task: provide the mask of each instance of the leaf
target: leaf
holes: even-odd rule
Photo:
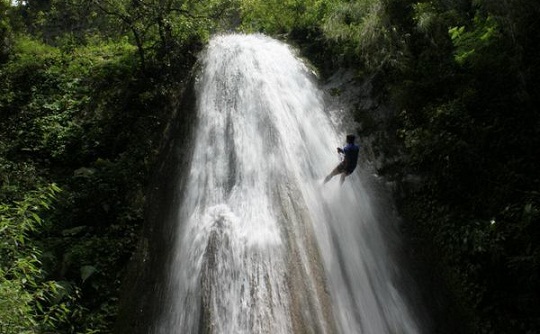
[[[88,178],[92,176],[95,172],[95,169],[92,168],[82,167],[74,171],[74,175],[75,177]]]
[[[32,212],[31,214],[34,220],[39,224],[43,223],[42,222],[41,218],[35,213]]]
[[[87,226],[78,226],[69,229],[65,229],[61,232],[63,236],[75,236],[87,230]]]
[[[83,283],[98,270],[93,266],[87,265],[80,268],[81,278]]]

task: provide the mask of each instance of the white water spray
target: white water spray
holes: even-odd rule
[[[335,148],[343,143],[342,134],[338,135],[325,112],[321,93],[312,81],[313,76],[305,65],[295,57],[288,46],[261,35],[230,35],[214,37],[202,58],[202,71],[197,83],[197,124],[195,145],[184,198],[179,215],[178,241],[176,245],[166,288],[170,301],[154,327],[154,333],[273,333],[416,333],[420,330],[393,283],[395,267],[385,244],[386,240],[358,174],[349,177],[341,188],[337,177],[323,187],[321,180],[337,163]]]

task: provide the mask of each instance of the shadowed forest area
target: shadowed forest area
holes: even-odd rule
[[[376,154],[391,157],[377,172],[396,184],[395,196],[413,252],[427,262],[454,299],[453,303],[470,333],[540,333],[540,71],[540,2],[532,0],[431,0],[207,0],[0,0],[0,333],[111,333],[117,317],[122,283],[143,231],[148,185],[172,119],[183,113],[179,98],[189,85],[197,56],[212,35],[225,32],[262,33],[290,43],[320,71],[321,81],[341,69],[353,70],[359,82],[373,77],[374,97],[394,110],[393,119],[384,124],[368,118],[360,107],[355,112],[361,137],[375,130],[387,133],[375,148]]]

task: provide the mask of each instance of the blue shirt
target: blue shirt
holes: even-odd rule
[[[347,145],[343,147],[343,152],[345,156],[343,163],[344,163],[345,169],[349,174],[353,172],[357,165],[358,158],[359,154],[359,146],[353,143],[348,143]]]

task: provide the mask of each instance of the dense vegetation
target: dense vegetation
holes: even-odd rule
[[[531,333],[540,331],[540,267],[539,190],[540,122],[538,109],[540,64],[536,58],[540,51],[540,5],[531,0],[504,1],[470,0],[451,1],[373,0],[216,0],[208,1],[172,0],[31,0],[19,2],[0,0],[0,222],[0,333],[108,333],[115,321],[122,278],[141,231],[148,179],[160,148],[161,139],[200,50],[211,34],[232,29],[249,32],[262,32],[292,41],[326,74],[345,66],[356,70],[359,76],[377,73],[379,98],[397,111],[392,129],[400,154],[381,170],[401,184],[400,209],[407,222],[407,233],[419,241],[417,247],[432,254],[468,320],[471,333]]]
[[[203,8],[196,2],[181,8],[171,8],[178,3],[168,2],[169,8],[119,1],[26,1],[14,7],[2,0],[0,20],[2,45],[0,61],[0,201],[0,254],[0,333],[88,333],[109,332],[115,319],[121,281],[126,264],[134,250],[143,220],[146,184],[174,103],[196,59],[196,54],[213,28],[212,22],[227,14],[210,1]]]

